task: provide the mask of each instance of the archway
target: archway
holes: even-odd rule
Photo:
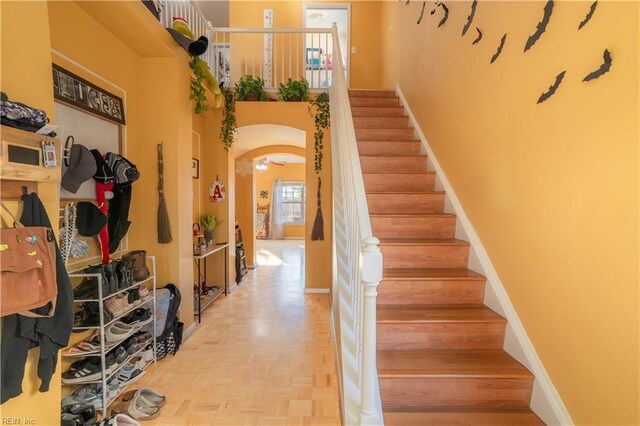
[[[307,157],[304,147],[289,145],[266,145],[246,151],[236,159],[236,183],[235,187],[236,217],[242,230],[247,264],[250,268],[256,266],[256,250],[257,206],[267,204],[266,199],[271,204],[272,189],[265,189],[271,193],[260,201],[260,193],[256,191],[257,185],[256,176],[260,176],[262,172],[255,170],[257,160],[266,159],[270,161],[278,161],[278,157],[285,158],[299,157],[302,161],[296,163],[299,170],[289,172],[298,173],[296,178],[290,180],[306,181],[306,165],[303,160]],[[305,202],[300,225],[296,231],[296,224],[290,224],[288,233],[284,236],[305,238],[304,224],[307,207],[307,202]],[[267,164],[267,168],[283,170],[287,167],[274,164]],[[295,176],[290,174],[285,176]],[[306,133],[301,131],[302,135]]]

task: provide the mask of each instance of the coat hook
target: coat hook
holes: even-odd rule
[[[21,189],[22,191],[22,195],[28,195],[28,186],[22,186]]]

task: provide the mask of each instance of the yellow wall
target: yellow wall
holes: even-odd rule
[[[126,9],[115,10],[107,4],[86,9],[73,2],[51,2],[49,6],[52,48],[92,72],[87,71],[54,53],[54,61],[80,76],[125,98],[127,124],[124,130],[127,137],[127,157],[136,164],[142,175],[134,185],[130,216],[129,249],[144,249],[157,260],[157,285],[162,286],[169,282],[176,283],[185,295],[190,294],[192,280],[191,239],[192,200],[190,191],[179,191],[180,187],[192,188],[191,159],[192,122],[191,109],[188,99],[188,75],[187,56],[175,48],[172,55],[165,57],[143,57],[122,40],[107,30],[101,23],[109,21],[111,16],[126,11],[143,12],[136,22],[142,35],[146,24],[153,29],[157,24],[144,8],[135,3],[124,5]],[[164,186],[173,239],[171,244],[158,244],[157,239],[156,213],[158,204],[157,181],[158,177],[156,144],[162,142],[164,146],[165,170]],[[183,296],[181,320],[188,326],[192,323],[192,298]],[[165,54],[167,40],[149,37],[147,41],[149,49]],[[176,81],[174,85],[167,85],[165,81]]]
[[[580,31],[576,30],[592,2],[556,2],[548,29],[530,51],[523,53],[525,43],[541,18],[544,2],[479,2],[473,26],[463,39],[460,34],[470,10],[469,2],[449,2],[449,20],[438,30],[439,15],[430,16],[428,8],[422,25],[415,25],[421,2],[386,4],[382,30],[391,41],[385,46],[388,63],[398,62],[385,73],[389,87],[396,79],[489,254],[530,339],[576,424],[639,424],[639,402],[638,225],[639,179],[638,154],[639,4],[635,2],[600,2],[590,23]],[[610,50],[614,61],[610,73],[586,84],[580,80],[599,66],[605,47]],[[563,69],[567,73],[556,95],[541,105],[535,103]],[[488,63],[504,33],[509,34],[502,54],[494,64]],[[476,25],[483,31],[483,40],[473,47]]]
[[[200,166],[202,207],[202,213],[213,213],[224,222],[215,227],[215,243],[229,242],[229,256],[227,268],[230,274],[230,283],[232,290],[235,277],[235,203],[233,158],[232,151],[226,151],[219,137],[221,125],[222,114],[220,109],[211,109],[204,114],[204,128],[201,137],[201,153],[202,157]],[[224,263],[223,252],[207,257],[208,267],[208,282],[218,285],[223,284],[224,274]],[[226,198],[224,202],[209,202],[209,187],[214,180],[220,180],[226,187]]]
[[[271,204],[272,196],[273,181],[277,179],[284,181],[305,181],[305,164],[301,163],[289,163],[281,166],[269,164],[266,171],[254,171],[255,185],[256,204],[263,206]],[[285,238],[304,238],[305,232],[305,224],[284,224],[284,234]],[[268,191],[268,195],[266,199],[260,197],[260,191]]]
[[[382,67],[384,58],[380,54],[380,46],[382,42],[382,36],[378,30],[382,16],[382,2],[376,1],[356,1],[351,3],[351,46],[356,47],[356,54],[350,54],[351,65],[350,76],[350,87],[355,88],[379,88],[382,83]],[[231,27],[263,27],[263,9],[268,8],[274,9],[274,28],[301,28],[303,24],[303,1],[299,0],[285,1],[235,1],[231,0],[229,11],[229,21]],[[262,39],[260,35],[259,40],[249,43],[251,51],[261,56]],[[280,59],[277,46],[280,42],[279,36],[274,39],[274,63],[278,64]],[[237,52],[231,57],[242,58],[251,55],[243,51],[241,55]],[[288,59],[285,58],[285,67],[288,67]]]
[[[52,122],[55,122],[53,103],[51,64],[51,46],[49,40],[48,6],[46,2],[0,2],[1,28],[0,40],[1,44],[1,63],[0,86],[10,99],[44,110]],[[52,378],[49,391],[43,394],[38,391],[40,381],[37,376],[37,368],[39,349],[32,349],[29,353],[22,388],[23,394],[0,406],[0,416],[4,418],[19,417],[23,419],[27,417],[33,419],[35,424],[53,424],[59,421],[59,405],[61,397],[60,378],[61,371],[58,367]],[[38,184],[38,193],[46,209],[56,233],[58,228],[58,183]],[[16,43],[16,34],[20,34],[20,42]],[[14,208],[18,203],[10,203],[9,208]]]

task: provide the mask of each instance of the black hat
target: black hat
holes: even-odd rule
[[[105,160],[113,172],[115,183],[122,186],[129,185],[140,178],[140,174],[135,164],[131,163],[127,158],[115,153],[109,152],[105,154]]]
[[[107,218],[97,206],[90,202],[83,202],[77,202],[76,228],[81,236],[95,236],[102,230],[107,223]]]
[[[113,182],[114,178],[113,172],[108,164],[100,152],[96,149],[92,149],[91,152],[94,156],[97,167],[97,170],[93,176],[94,180],[98,182],[106,184]]]
[[[92,178],[97,170],[96,161],[90,151],[84,146],[80,144],[73,144],[69,152],[68,167],[62,179],[61,184],[63,188],[70,192],[75,193],[77,192],[82,183]]]

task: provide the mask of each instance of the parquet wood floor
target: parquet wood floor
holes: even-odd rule
[[[168,357],[148,369],[146,375],[131,388],[150,386],[166,395],[168,402],[161,410],[161,415],[152,421],[145,421],[144,425],[340,425],[339,400],[334,349],[330,321],[330,303],[328,295],[304,294],[304,241],[260,241],[258,259],[262,264],[245,276],[240,286],[229,296],[220,298],[204,312],[202,323],[174,357]]]

